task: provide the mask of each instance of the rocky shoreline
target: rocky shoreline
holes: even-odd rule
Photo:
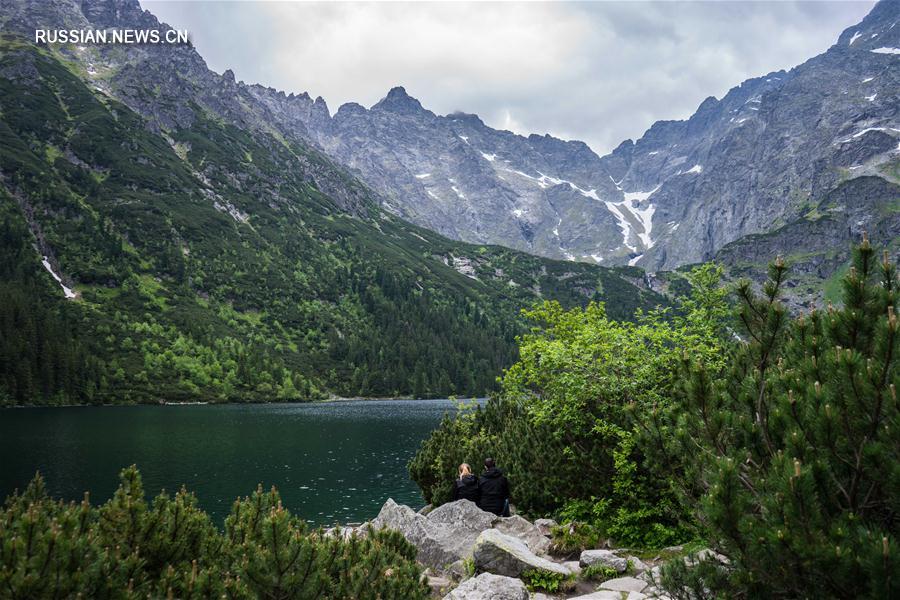
[[[357,527],[334,528],[333,535],[365,535],[368,528],[397,530],[418,549],[417,559],[424,567],[434,597],[446,600],[549,600],[553,599],[616,600],[670,599],[658,586],[661,560],[641,560],[626,549],[608,548],[587,549],[580,552],[578,558],[554,556],[551,552],[551,530],[558,525],[550,519],[539,519],[532,523],[518,515],[503,518],[484,511],[468,500],[452,502],[433,509],[428,506],[419,511],[388,499],[376,518]],[[605,577],[595,578],[597,573],[603,573]]]

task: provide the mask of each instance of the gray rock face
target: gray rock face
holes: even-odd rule
[[[584,568],[598,564],[607,567],[614,569],[619,573],[624,573],[627,569],[627,560],[617,555],[609,550],[599,549],[593,550],[586,550],[581,553],[579,561],[580,566]]]
[[[454,590],[445,596],[443,600],[528,600],[529,593],[522,580],[488,573],[483,573],[475,577],[464,581]]]
[[[410,220],[452,237],[479,243],[496,243],[551,257],[616,264],[633,263],[653,271],[709,259],[726,244],[795,220],[843,181],[869,175],[898,183],[897,162],[900,158],[899,55],[890,51],[900,47],[900,3],[883,1],[858,25],[847,29],[830,50],[789,71],[780,71],[743,82],[720,99],[707,98],[689,120],[656,122],[636,143],[628,140],[602,159],[580,142],[564,142],[548,136],[518,136],[488,128],[475,114],[435,115],[398,87],[370,109],[345,104],[327,124],[304,122],[313,137],[336,158],[351,168],[384,197],[386,206]]]
[[[524,572],[530,570],[539,570],[566,576],[570,574],[569,570],[557,563],[536,555],[521,540],[505,534],[495,529],[490,529],[480,533],[473,550],[473,556],[477,570],[512,577],[519,577]]]
[[[530,550],[537,554],[545,554],[549,548],[550,544],[550,540],[545,536],[537,526],[518,515],[506,518],[502,518],[494,523],[493,527],[499,531],[506,534],[519,539],[526,543]]]

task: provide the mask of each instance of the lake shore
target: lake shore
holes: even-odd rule
[[[70,404],[48,405],[35,404],[0,406],[0,411],[7,409],[54,408],[125,407],[148,406],[237,406],[260,405],[278,405],[282,406],[299,405],[323,404],[347,402],[386,402],[447,400],[463,402],[482,402],[488,400],[488,397],[453,397],[415,398],[410,396],[392,397],[335,397],[305,401],[260,401],[254,400],[242,402],[236,401],[191,401],[183,402],[160,400],[156,402],[134,402],[91,404]]]

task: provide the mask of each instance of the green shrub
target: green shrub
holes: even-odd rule
[[[151,504],[146,503],[139,473],[133,466],[121,472],[121,482],[112,499],[98,508],[87,502],[67,504],[48,498],[41,477],[36,477],[24,492],[8,498],[0,515],[0,587],[3,597],[20,598],[93,597],[104,598],[223,598],[336,599],[427,599],[429,592],[415,559],[416,550],[396,531],[368,531],[365,536],[346,539],[307,529],[306,524],[283,509],[277,491],[263,492],[260,488],[249,497],[236,501],[221,533],[196,503],[196,498],[184,489],[173,497],[161,493]]]
[[[542,591],[552,593],[563,591],[571,587],[573,583],[571,578],[558,573],[536,569],[525,570],[521,575],[521,578],[530,591]]]
[[[555,555],[567,557],[577,555],[583,550],[597,548],[602,540],[600,532],[592,525],[579,521],[571,521],[555,527],[551,531],[551,539],[550,552]]]
[[[611,567],[597,563],[584,568],[581,572],[580,576],[583,580],[588,581],[602,582],[619,576],[618,571]]]

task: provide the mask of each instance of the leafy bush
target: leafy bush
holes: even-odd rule
[[[676,502],[665,471],[653,472],[636,440],[633,418],[668,402],[677,380],[680,349],[688,350],[702,362],[721,363],[726,310],[725,293],[718,286],[720,269],[706,265],[690,274],[693,296],[681,300],[678,312],[662,310],[639,315],[636,322],[620,322],[609,318],[602,304],[566,311],[558,303],[547,302],[524,314],[535,324],[529,333],[519,338],[519,360],[503,375],[501,390],[485,407],[447,418],[424,444],[410,464],[410,473],[430,503],[447,502],[458,463],[480,464],[484,456],[493,456],[510,479],[516,509],[532,515],[557,514],[568,505],[562,516],[590,521],[606,535],[624,544],[665,546],[686,537],[681,521],[686,513]],[[571,500],[580,511],[573,515]]]
[[[601,534],[595,527],[585,522],[574,520],[568,520],[564,524],[554,527],[551,531],[551,539],[550,552],[555,555],[567,557],[578,555],[582,550],[597,548],[601,541]],[[590,503],[582,501],[585,506],[589,507]]]
[[[900,519],[900,405],[897,400],[898,368],[897,275],[886,254],[880,265],[866,239],[854,252],[854,266],[843,280],[844,306],[810,313],[792,319],[778,299],[787,272],[782,261],[775,261],[761,297],[745,282],[739,288],[744,339],[730,356],[727,368],[714,369],[685,357],[683,385],[675,403],[658,411],[649,423],[647,435],[661,452],[659,460],[668,467],[709,538],[710,547],[730,559],[727,567],[708,560],[693,569],[674,566],[664,572],[664,582],[678,598],[739,597],[888,598],[900,596]]]
[[[428,598],[428,587],[421,580],[422,571],[415,561],[415,549],[398,532],[369,530],[364,537],[344,538],[306,529],[306,524],[282,508],[278,492],[257,490],[249,497],[236,501],[221,533],[212,523],[208,515],[197,507],[195,497],[183,489],[173,497],[163,493],[147,504],[137,468],[123,469],[120,484],[112,499],[97,509],[86,500],[76,505],[50,500],[38,475],[23,493],[8,498],[0,515],[0,587],[5,598],[92,597],[266,598],[281,599],[327,598],[332,599],[385,599]]]
[[[618,577],[618,571],[611,567],[597,563],[584,568],[581,572],[580,576],[583,580],[588,581],[603,582]]]
[[[571,578],[558,573],[536,569],[525,570],[520,576],[530,591],[543,591],[553,593],[565,590],[573,584]]]

